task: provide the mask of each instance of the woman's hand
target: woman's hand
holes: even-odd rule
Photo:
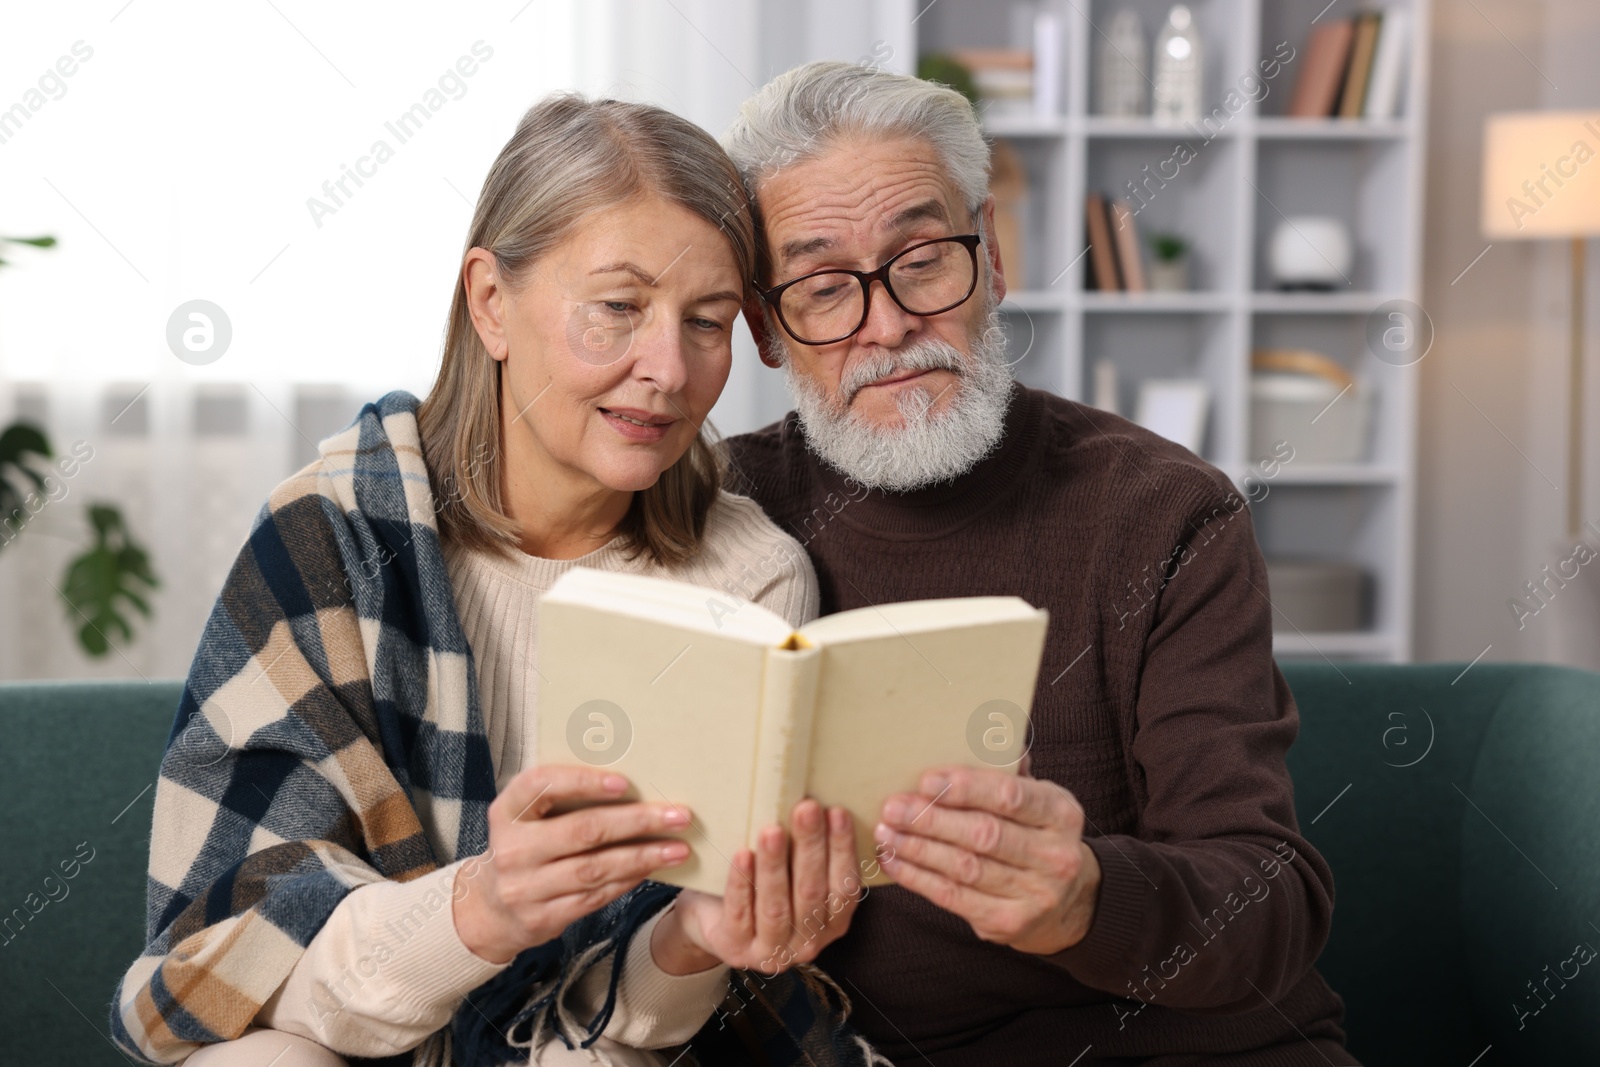
[[[629,786],[625,777],[598,769],[572,766],[538,766],[521,771],[489,806],[489,850],[465,863],[456,874],[453,919],[462,942],[478,957],[497,963],[509,962],[521,950],[553,940],[572,922],[618,898],[660,868],[682,863],[690,853],[687,843],[677,840],[636,841],[632,839],[675,833],[688,826],[690,815],[682,806],[649,802],[615,802]],[[555,806],[598,799],[613,802],[549,817]]]
[[[792,812],[794,839],[791,847],[781,826],[766,826],[758,835],[756,852],[744,848],[734,855],[723,897],[682,890],[670,911],[656,924],[651,950],[659,966],[670,973],[685,974],[723,962],[737,969],[756,969],[773,976],[797,963],[810,962],[826,945],[844,934],[865,891],[857,865],[853,820],[846,809],[834,808],[825,813],[817,801],[806,798]]]

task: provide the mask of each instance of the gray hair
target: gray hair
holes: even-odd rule
[[[555,93],[529,108],[489,169],[476,205],[462,254],[481,247],[491,252],[502,285],[514,292],[523,289],[542,258],[566,242],[592,213],[652,194],[682,207],[722,231],[747,292],[755,270],[757,241],[739,174],[711,135],[685,119],[652,105]],[[502,362],[490,358],[472,322],[464,271],[457,269],[438,378],[417,411],[423,454],[435,497],[441,538],[471,548],[517,550],[519,526],[506,512],[499,482],[504,464],[500,405]],[[701,429],[688,450],[650,487],[636,493],[621,526],[631,549],[672,565],[697,552],[723,476],[709,427]]]
[[[721,142],[739,170],[751,199],[755,200],[759,184],[778,170],[817,156],[842,139],[856,135],[870,138],[915,137],[930,141],[969,211],[976,213],[988,195],[989,150],[971,104],[963,95],[941,84],[862,65],[836,61],[803,64],[775,77],[747,100]]]

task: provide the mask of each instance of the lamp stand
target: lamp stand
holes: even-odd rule
[[[1568,536],[1575,542],[1580,535],[1582,524],[1582,505],[1583,393],[1585,348],[1586,238],[1574,237],[1571,241],[1571,307],[1568,486]]]
[[[1568,540],[1553,549],[1559,554],[1571,554],[1580,541],[1595,546],[1596,540],[1581,535],[1586,525],[1591,532],[1600,533],[1600,528],[1582,519],[1582,477],[1584,345],[1586,242],[1581,236],[1571,241],[1572,286],[1568,464]],[[1561,594],[1543,609],[1551,614],[1546,655],[1552,662],[1592,670],[1600,670],[1600,584],[1595,573],[1586,573],[1561,584]],[[1574,581],[1578,585],[1574,590],[1566,587]]]

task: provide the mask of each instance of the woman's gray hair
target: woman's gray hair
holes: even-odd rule
[[[499,283],[514,292],[522,290],[544,256],[563,244],[592,213],[653,195],[680,206],[721,231],[748,294],[756,268],[757,238],[739,173],[711,135],[689,121],[652,105],[555,93],[528,109],[488,171],[475,208],[462,256],[478,247],[492,252]],[[505,462],[501,411],[503,362],[490,358],[472,320],[464,271],[457,271],[438,378],[416,413],[442,540],[473,548],[516,552],[521,528],[506,512],[500,484]],[[651,486],[636,493],[620,526],[631,548],[667,565],[682,562],[697,551],[722,480],[722,460],[707,422],[682,457]]]
[[[968,209],[976,213],[988,195],[989,150],[971,104],[963,95],[941,84],[853,63],[826,61],[800,65],[772,79],[745,102],[721,142],[739,170],[751,199],[755,200],[760,183],[779,170],[820,154],[842,139],[860,135],[874,140],[893,137],[917,137],[931,142]]]

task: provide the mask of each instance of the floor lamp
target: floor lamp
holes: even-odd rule
[[[1600,235],[1600,111],[1533,111],[1490,115],[1485,126],[1481,215],[1483,234],[1491,240],[1566,239],[1570,242],[1571,277],[1569,370],[1566,553],[1584,536],[1583,495],[1585,296],[1587,239]],[[1591,591],[1564,596],[1557,590],[1556,601],[1564,601],[1554,638],[1570,650],[1557,658],[1580,665],[1600,666],[1600,594],[1594,591],[1595,577],[1586,566],[1582,584]]]

